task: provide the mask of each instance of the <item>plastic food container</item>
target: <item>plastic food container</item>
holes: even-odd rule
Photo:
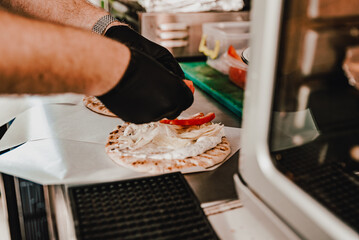
[[[247,48],[250,36],[250,21],[243,21],[241,22],[227,22],[205,23],[202,26],[202,37],[199,48],[199,51],[205,54],[210,59],[216,59],[226,52],[229,46],[232,45],[236,49],[242,49]]]
[[[229,65],[228,73],[230,81],[234,83],[236,85],[244,89],[245,89],[247,71],[248,67],[249,59],[249,48],[247,48],[242,51],[237,51],[238,55],[240,55],[242,59],[237,59],[232,57],[227,54],[226,57],[227,64]]]

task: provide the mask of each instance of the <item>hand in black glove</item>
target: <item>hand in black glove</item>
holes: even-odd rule
[[[156,60],[166,68],[183,79],[185,78],[182,70],[178,63],[174,58],[172,54],[165,48],[149,40],[127,26],[125,25],[121,25],[117,26],[113,26],[106,31],[105,36],[118,41],[126,45],[126,46],[134,48],[141,52],[142,52],[150,56]]]
[[[123,77],[115,87],[107,93],[97,98],[111,111],[117,115],[125,121],[139,124],[153,121],[157,121],[163,118],[167,118],[171,119],[175,118],[184,110],[191,106],[193,102],[193,95],[191,91],[184,82],[182,78],[169,71],[154,59],[146,54],[133,48],[129,48],[131,52],[131,59]]]

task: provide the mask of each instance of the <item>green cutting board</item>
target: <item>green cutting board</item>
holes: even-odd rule
[[[231,82],[227,76],[216,70],[207,65],[206,62],[182,62],[180,64],[184,72],[187,79],[192,80],[195,85],[207,93],[230,110],[240,117],[242,116],[243,104],[244,90],[238,87]]]

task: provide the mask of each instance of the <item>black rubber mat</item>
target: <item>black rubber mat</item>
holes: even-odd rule
[[[158,176],[154,176],[137,179],[99,184],[81,186],[69,188],[69,195],[71,199],[77,237],[79,239],[219,239],[211,226],[192,190],[181,173],[171,173]]]

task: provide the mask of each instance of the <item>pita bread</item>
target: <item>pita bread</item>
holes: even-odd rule
[[[113,131],[109,135],[108,140],[106,146],[106,152],[111,159],[118,164],[127,168],[140,172],[160,173],[164,173],[178,171],[193,167],[199,167],[208,168],[213,166],[224,161],[231,151],[229,142],[226,137],[222,137],[222,141],[213,148],[208,150],[203,153],[193,157],[188,157],[184,159],[174,159],[170,160],[162,159],[140,158],[128,156],[122,156],[116,148],[118,141],[119,136],[123,135],[127,124],[118,127]]]
[[[86,107],[94,112],[107,116],[114,117],[118,117],[108,109],[106,107],[99,99],[93,96],[86,96],[83,98],[83,102]]]

